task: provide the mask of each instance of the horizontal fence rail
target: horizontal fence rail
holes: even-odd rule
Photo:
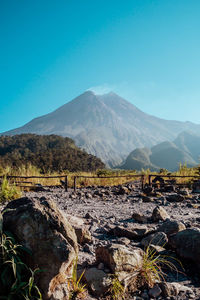
[[[142,189],[144,188],[144,184],[145,176],[142,174],[136,174],[138,175],[134,174],[136,175],[121,175],[105,176],[84,176],[80,175],[74,176],[74,190],[76,193],[76,182],[77,178],[81,178],[98,179],[103,179],[120,178],[138,178],[138,176],[141,180],[141,185]]]
[[[60,182],[62,183],[59,185],[43,185],[31,182],[32,181],[18,181],[14,180],[14,184],[22,188],[26,188],[35,189],[41,187],[59,187],[64,186],[65,190],[68,191],[68,176],[66,175],[48,176],[27,176],[9,175],[4,175],[4,176],[0,176],[0,183],[4,177],[5,177],[9,180],[16,179],[53,179],[59,179],[63,178],[65,180]],[[31,186],[29,185],[21,185],[23,184],[35,184]]]

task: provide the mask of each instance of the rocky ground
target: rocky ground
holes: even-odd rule
[[[142,191],[139,183],[131,182],[123,186],[105,187],[90,187],[77,189],[76,194],[72,189],[67,192],[60,188],[50,189],[38,192],[26,192],[24,195],[34,199],[44,198],[54,200],[58,205],[60,209],[68,215],[69,220],[75,226],[79,243],[79,266],[80,272],[84,269],[86,269],[84,276],[92,294],[87,299],[107,299],[101,296],[102,289],[106,289],[105,281],[107,274],[111,273],[112,269],[106,261],[114,248],[121,249],[122,253],[129,251],[138,251],[138,249],[143,249],[151,243],[158,254],[166,255],[180,271],[170,270],[166,270],[166,276],[162,284],[155,285],[154,288],[142,288],[137,291],[130,292],[126,299],[200,299],[200,278],[198,268],[200,265],[199,249],[200,245],[200,194],[194,193],[187,189],[178,189],[173,186],[164,187],[164,189],[147,187]],[[184,266],[184,271],[182,268],[176,259],[180,260]],[[185,231],[185,235],[179,236],[175,234]],[[191,243],[195,243],[195,249]],[[192,236],[192,242],[189,240]]]

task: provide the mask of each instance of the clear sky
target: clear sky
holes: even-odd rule
[[[147,113],[166,119],[188,120],[193,122],[200,123],[200,0],[195,0],[0,0],[0,132],[18,127],[36,117],[50,112],[77,96],[86,90],[92,88],[97,92],[102,93],[112,90],[125,98]]]

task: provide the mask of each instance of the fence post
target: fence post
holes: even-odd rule
[[[149,186],[152,186],[151,177],[151,175],[149,175]]]
[[[68,176],[66,176],[65,179],[65,190],[67,193],[68,189]]]
[[[76,192],[76,176],[74,176],[74,192]]]
[[[144,175],[141,175],[141,185],[143,191],[144,188]]]

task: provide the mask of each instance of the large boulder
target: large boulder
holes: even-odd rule
[[[189,259],[195,262],[196,266],[200,269],[200,229],[198,228],[191,228],[179,232],[169,237],[169,243],[172,247],[176,249],[176,251],[182,258]]]
[[[6,208],[10,208],[12,210],[4,213],[3,227],[13,233],[19,243],[28,248],[32,253],[32,255],[27,255],[26,260],[27,265],[33,269],[37,267],[45,271],[37,278],[38,282],[37,283],[42,293],[43,299],[60,300],[68,297],[67,278],[71,273],[73,262],[76,257],[78,252],[77,239],[74,230],[66,218],[58,208],[53,201],[47,201],[44,197],[39,200],[34,200],[27,198],[23,198],[15,200],[9,203]]]

